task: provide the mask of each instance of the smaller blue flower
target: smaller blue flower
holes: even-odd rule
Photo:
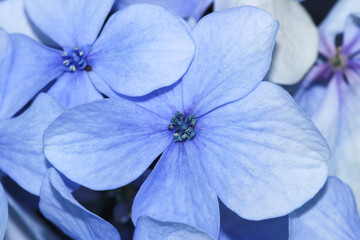
[[[358,240],[360,235],[360,221],[353,193],[349,186],[343,183],[342,181],[335,177],[329,177],[326,184],[316,196],[306,204],[289,215],[289,239],[294,240],[316,240],[323,239],[336,240],[340,239],[353,240]]]
[[[44,135],[44,152],[50,162],[70,180],[95,190],[113,189],[125,185],[139,177],[161,153],[161,158],[138,192],[132,208],[132,219],[135,224],[138,218],[145,215],[163,221],[185,223],[209,234],[216,239],[219,233],[219,215],[218,196],[232,211],[245,218],[256,220],[282,216],[292,211],[313,197],[326,181],[327,169],[325,162],[329,157],[329,150],[325,141],[313,124],[283,89],[269,82],[262,82],[269,68],[278,24],[266,11],[252,7],[240,7],[210,14],[200,20],[191,33],[196,45],[196,56],[181,81],[141,98],[112,98],[78,106],[61,115],[49,126]]]
[[[13,52],[13,58],[11,62],[11,71],[5,84],[0,87],[4,93],[0,102],[0,114],[10,118],[41,90],[45,87],[49,88],[48,93],[56,97],[64,107],[69,108],[95,100],[103,98],[102,92],[109,95],[116,93],[131,96],[142,96],[162,87],[169,86],[178,80],[186,71],[194,55],[194,44],[183,21],[173,14],[161,7],[148,4],[137,4],[112,14],[104,26],[104,22],[115,0],[80,0],[76,1],[64,0],[25,0],[25,4],[28,15],[37,27],[60,46],[56,48],[50,48],[22,34],[10,34]]]

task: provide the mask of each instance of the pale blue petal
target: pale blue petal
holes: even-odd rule
[[[348,17],[344,33],[343,42],[342,47],[343,45],[342,53],[347,56],[350,56],[354,54],[360,54],[360,40],[359,42],[360,36],[360,13],[356,13],[358,14],[353,14]],[[359,4],[360,6],[360,1]]]
[[[344,30],[345,24],[348,17],[351,13],[355,13],[360,12],[360,5],[358,0],[340,0],[342,1],[337,1],[337,2],[333,7],[319,27],[319,30],[321,33],[326,35],[333,40],[334,40],[335,35],[343,32]]]
[[[221,105],[238,99],[246,95],[258,85],[263,79],[269,68],[278,25],[268,13],[263,10],[252,7],[240,7],[210,14],[201,19],[192,31],[192,35],[195,41],[196,47],[195,57],[188,71],[183,79],[184,103],[185,109],[198,116],[203,114]]]
[[[13,57],[10,74],[5,85],[1,102],[0,115],[4,116],[6,114],[9,118],[19,110],[41,90],[52,80],[61,74],[63,65],[62,62],[61,51],[49,48],[36,42],[36,41],[22,34],[11,34],[10,37],[12,43],[13,53]]]
[[[193,18],[196,20],[198,20],[210,5],[214,1],[210,0],[116,0],[115,5],[115,9],[121,9],[126,7],[132,4],[141,3],[147,3],[159,5],[164,7],[175,12],[179,16],[186,19]]]
[[[52,121],[64,111],[54,98],[46,94],[40,94],[35,100],[33,104],[24,113],[17,117],[0,122],[0,169],[8,175],[23,188],[33,194],[39,195],[42,180],[44,177],[49,164],[46,160],[43,151],[43,146],[42,137],[45,130]]]
[[[10,70],[12,59],[12,45],[9,36],[0,27],[0,82],[0,120],[5,119],[11,117],[13,109],[5,108],[3,105],[4,100],[3,99],[6,95],[6,87],[8,80],[8,76],[10,72]]]
[[[198,119],[196,138],[200,139],[197,149],[201,150],[202,164],[206,171],[209,179],[216,190],[219,197],[227,207],[245,219],[254,220],[261,220],[285,215],[297,208],[313,197],[326,181],[327,173],[326,162],[330,156],[328,145],[314,125],[297,106],[289,95],[281,88],[269,82],[263,82],[251,93],[242,99],[218,108]]]
[[[354,197],[349,186],[348,186],[335,177],[329,177],[329,178],[326,184],[314,198],[299,209],[290,214],[289,219],[289,236],[291,240],[303,240],[336,239],[357,240],[360,235],[360,221]]]
[[[172,135],[168,128],[169,120],[160,117],[154,113],[127,100],[121,99],[104,99],[96,102],[75,107],[62,115],[52,123],[44,134],[45,154],[48,160],[58,169],[71,180],[89,188],[97,190],[113,189],[128,184],[142,174],[155,158],[159,156],[170,143],[172,139]]]
[[[92,213],[79,204],[71,194],[71,189],[68,188],[59,174],[52,168],[50,168],[47,173],[42,185],[41,189],[40,202],[39,206],[42,214],[60,228],[66,234],[75,239],[83,240],[94,239],[114,240],[116,239],[121,240],[118,232],[112,225],[96,215]]]
[[[3,188],[0,182],[0,239],[3,239],[4,237],[7,225],[8,217],[8,205],[7,200],[4,189]]]
[[[172,143],[164,153],[152,172],[140,189],[134,201],[132,211],[132,221],[137,224],[139,217],[144,215],[167,222],[176,222],[190,225],[195,227],[201,231],[205,232],[217,239],[219,232],[219,209],[217,197],[215,192],[209,184],[206,176],[199,162],[205,159],[197,150],[194,144],[195,138],[192,142],[176,143]]]
[[[7,31],[9,33],[20,33],[24,34],[49,46],[58,46],[37,28],[30,20],[26,12],[24,4],[24,0],[2,0],[0,3],[0,27]]]
[[[88,45],[93,43],[97,37],[114,2],[114,0],[63,0],[24,0],[25,2],[26,9],[31,19],[39,28],[53,40],[63,47],[71,47]]]
[[[122,94],[129,96],[142,96],[162,87],[168,86],[179,80],[181,76],[185,73],[193,57],[194,51],[194,44],[183,22],[171,13],[160,7],[154,5],[144,4],[136,4],[116,13],[109,19],[100,36],[92,48],[88,60],[88,64],[92,66],[92,70],[116,92]]]
[[[70,108],[86,103],[103,98],[102,94],[98,91],[92,83],[87,72],[85,71],[78,71],[74,72],[66,72],[60,77],[56,81],[54,85],[49,89],[48,93],[56,97],[61,104],[66,108]]]
[[[154,219],[147,217],[142,216],[137,220],[136,227],[133,240],[185,240],[183,239],[192,240],[213,240],[215,239],[204,233],[191,226],[185,224],[172,222],[165,222]]]

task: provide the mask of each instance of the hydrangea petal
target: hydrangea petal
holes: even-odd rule
[[[39,28],[53,40],[63,47],[71,47],[89,45],[93,44],[99,33],[107,16],[115,0],[75,0],[24,0],[25,2],[26,9],[31,19]]]
[[[358,0],[340,0],[342,1],[337,1],[337,2],[324,20],[320,25],[319,28],[319,32],[321,32],[327,36],[332,39],[334,39],[335,35],[336,35],[343,32],[346,21],[349,15],[352,13],[360,12],[360,5]]]
[[[359,42],[360,36],[360,13],[356,13],[358,14],[353,14],[348,17],[345,28],[342,47],[343,46],[342,54],[347,55],[345,56],[350,56],[353,54],[360,54],[360,40]]]
[[[276,41],[271,68],[268,74],[267,78],[272,81],[281,84],[293,84],[301,80],[302,78],[316,60],[318,51],[318,36],[317,29],[310,16],[302,5],[295,0],[277,0],[273,1],[263,0],[215,0],[214,7],[216,11],[238,6],[247,5],[258,7],[268,11],[275,19],[279,21],[280,26]]]
[[[30,19],[26,13],[24,4],[24,0],[5,0],[0,2],[0,27],[7,31],[9,33],[20,33],[24,34],[45,44],[49,46],[57,46],[55,43],[39,30],[30,20]]]
[[[54,98],[46,94],[40,94],[35,100],[33,104],[24,113],[17,117],[0,122],[0,169],[7,174],[23,188],[33,194],[38,195],[40,194],[41,183],[46,173],[48,164],[43,153],[43,146],[42,137],[45,130],[52,121],[61,114],[64,110],[57,102]]]
[[[13,55],[13,59],[11,65],[11,70],[4,88],[2,99],[1,111],[0,115],[6,114],[9,118],[18,111],[42,89],[52,80],[61,74],[62,70],[62,64],[61,51],[46,47],[26,36],[21,34],[11,34],[10,37],[12,43]]]
[[[150,175],[146,180],[140,189],[134,201],[132,211],[132,221],[137,224],[139,217],[144,215],[167,222],[176,222],[190,225],[195,227],[201,231],[205,232],[217,239],[219,232],[219,209],[217,197],[215,192],[208,183],[208,181],[199,163],[203,156],[200,155],[193,143],[196,139],[191,142],[177,143],[172,143],[163,154],[161,158]]]
[[[159,5],[171,10],[175,12],[179,16],[186,19],[193,18],[197,21],[210,5],[212,2],[212,0],[116,0],[115,5],[116,9],[121,9],[126,7],[132,4],[141,3],[146,3]]]
[[[149,93],[159,88],[171,85],[178,80],[186,71],[193,57],[194,51],[194,44],[183,22],[170,12],[158,6],[146,4],[136,4],[116,13],[109,19],[100,36],[92,48],[88,60],[88,64],[92,66],[92,70],[108,84],[115,92],[130,96],[141,96]]]
[[[268,13],[263,10],[252,7],[240,7],[210,14],[201,19],[192,31],[192,35],[195,41],[196,47],[195,57],[187,73],[183,78],[184,103],[184,107],[197,116],[201,115],[221,105],[238,99],[249,93],[252,90],[262,81],[269,68],[278,25]]]
[[[70,108],[86,103],[103,98],[102,94],[98,91],[92,83],[87,72],[83,71],[77,71],[74,73],[70,72],[66,72],[60,77],[56,81],[54,85],[49,89],[48,93],[56,97],[62,105],[66,108]]]
[[[3,188],[0,182],[0,239],[3,239],[5,234],[8,218],[8,207],[7,200],[4,189]]]
[[[191,226],[185,224],[172,222],[164,222],[144,216],[142,216],[137,220],[136,227],[133,240],[181,240],[185,239],[194,240],[213,240],[215,239]]]
[[[355,201],[350,187],[345,184],[335,177],[329,177],[326,184],[316,196],[302,207],[289,215],[289,232],[291,240],[301,240],[305,239],[309,240],[328,239],[343,239],[356,240],[360,235],[360,221]]]
[[[52,123],[44,134],[45,154],[47,158],[54,166],[71,180],[89,188],[97,190],[113,189],[124,185],[134,180],[144,172],[154,159],[160,155],[172,140],[172,134],[168,131],[169,120],[160,117],[154,113],[125,99],[105,99],[76,107],[63,114]]]
[[[9,36],[0,27],[0,82],[0,120],[5,119],[11,117],[12,113],[12,109],[6,109],[6,111],[3,105],[3,99],[6,95],[6,87],[8,80],[8,76],[10,72],[10,70],[12,59],[12,45]]]
[[[251,93],[240,100],[221,107],[198,119],[197,128],[197,137],[202,139],[197,149],[201,149],[201,157],[207,160],[202,162],[209,178],[219,197],[227,207],[242,217],[251,220],[261,220],[285,215],[297,208],[313,197],[326,181],[327,173],[326,161],[330,156],[328,145],[314,125],[297,106],[289,95],[279,87],[269,82],[263,82]]]
[[[96,239],[104,239],[109,240],[116,239],[121,240],[118,232],[112,225],[96,215],[92,213],[80,205],[71,194],[71,189],[68,188],[59,174],[52,168],[50,168],[47,173],[41,188],[40,203],[40,209],[44,216],[58,226],[61,230],[72,238],[81,240]]]

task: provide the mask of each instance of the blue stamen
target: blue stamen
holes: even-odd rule
[[[182,142],[187,140],[191,140],[195,137],[196,133],[194,129],[195,126],[197,121],[196,117],[193,115],[189,115],[185,117],[184,116],[182,112],[178,111],[176,113],[171,120],[171,125],[170,123],[168,127],[170,131],[175,129],[175,133],[173,134],[175,142]]]
[[[84,50],[81,50],[77,47],[73,47],[75,48],[70,48],[64,49],[64,51],[62,55],[63,59],[64,70],[67,71],[74,72],[77,70],[84,70],[88,67],[86,59],[86,54],[83,53],[85,53]]]

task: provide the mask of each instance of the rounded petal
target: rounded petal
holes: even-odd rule
[[[43,151],[43,146],[42,137],[45,130],[53,120],[61,114],[64,110],[57,102],[54,98],[46,94],[40,94],[29,108],[24,113],[17,117],[0,122],[0,169],[8,175],[23,188],[33,194],[39,195],[42,180],[46,173],[49,164],[46,160]]]
[[[211,4],[213,0],[156,0],[117,0],[115,3],[115,8],[120,9],[124,8],[132,4],[143,3],[147,3],[159,5],[171,10],[179,16],[183,18],[188,19],[192,17],[197,21]]]
[[[5,115],[10,117],[18,111],[51,81],[62,73],[62,65],[61,51],[46,47],[26,36],[21,34],[11,34],[10,36],[13,52],[10,73],[6,81],[1,102],[0,115]]]
[[[74,239],[85,240],[92,239],[121,240],[118,232],[112,225],[96,215],[92,213],[79,204],[74,198],[71,193],[71,189],[68,188],[59,174],[52,168],[50,168],[47,173],[42,185],[39,206],[42,214],[56,225],[65,233]]]
[[[170,12],[158,6],[146,4],[136,4],[116,13],[109,19],[100,36],[92,48],[88,60],[88,64],[92,66],[92,70],[116,92],[122,94],[129,96],[142,96],[162,87],[168,86],[179,80],[186,71],[193,57],[194,51],[194,44],[183,22]]]
[[[95,41],[114,2],[114,0],[60,0],[24,0],[27,12],[37,27],[38,27],[53,40],[63,47],[70,47],[90,45]]]
[[[335,35],[336,35],[343,32],[347,18],[352,13],[360,12],[360,5],[358,0],[340,0],[342,1],[337,1],[322,23],[321,23],[319,27],[319,31],[334,39]]]
[[[56,80],[55,84],[49,89],[48,93],[56,97],[62,105],[66,108],[71,108],[76,106],[103,98],[102,94],[98,91],[92,83],[87,72],[85,71],[78,71],[74,73],[72,72],[66,72]]]
[[[133,240],[162,240],[166,239],[171,240],[181,240],[185,239],[192,240],[213,240],[215,239],[191,226],[185,224],[172,222],[164,222],[144,216],[141,216],[136,223],[136,227]]]
[[[211,188],[205,175],[199,164],[201,157],[195,147],[191,142],[177,143],[174,142],[164,153],[152,172],[140,189],[134,201],[132,211],[132,221],[137,224],[139,218],[144,215],[167,222],[176,222],[191,225],[217,239],[219,232],[219,209],[217,197],[215,191]]]
[[[0,182],[0,239],[3,239],[4,237],[7,225],[8,217],[8,205],[7,200],[4,189],[3,188]]]
[[[272,63],[267,78],[268,79],[276,83],[283,84],[293,84],[301,80],[302,78],[316,60],[318,52],[318,36],[317,29],[310,16],[301,4],[294,0],[278,0],[269,2],[268,0],[215,0],[215,9],[216,11],[238,6],[249,5],[261,8],[269,12],[273,17],[275,19],[279,21],[280,26],[276,41]]]
[[[24,34],[45,44],[49,46],[57,46],[56,44],[37,28],[30,20],[30,19],[26,13],[24,4],[24,0],[7,0],[5,1],[0,1],[0,27],[7,31],[9,33],[20,33]]]
[[[63,114],[52,123],[46,131],[43,138],[45,146],[44,150],[47,158],[57,169],[73,181],[89,188],[97,190],[113,189],[128,184],[142,174],[155,158],[159,156],[172,140],[172,134],[168,131],[169,120],[160,117],[154,113],[129,101],[122,99],[105,99],[76,107]]]
[[[326,184],[316,196],[302,207],[298,209],[289,215],[289,236],[291,240],[301,240],[305,239],[309,240],[328,239],[343,239],[356,240],[360,235],[360,221],[356,206],[355,200],[350,187],[345,184],[335,177],[329,177],[329,178]]]
[[[202,18],[192,31],[192,35],[195,41],[196,49],[195,57],[187,73],[183,78],[184,105],[185,109],[195,115],[199,116],[221,105],[238,99],[246,95],[258,85],[263,79],[269,68],[276,34],[278,28],[278,24],[266,11],[252,7],[241,7],[213,13]]]
[[[313,197],[326,181],[327,173],[326,161],[330,156],[329,148],[326,142],[314,125],[297,106],[289,95],[279,87],[269,82],[263,82],[251,93],[242,99],[218,108],[198,119],[196,138],[200,139],[198,148],[201,152],[203,166],[206,170],[209,179],[216,190],[219,197],[227,207],[245,219],[259,220],[281,216],[287,214],[300,206]]]

